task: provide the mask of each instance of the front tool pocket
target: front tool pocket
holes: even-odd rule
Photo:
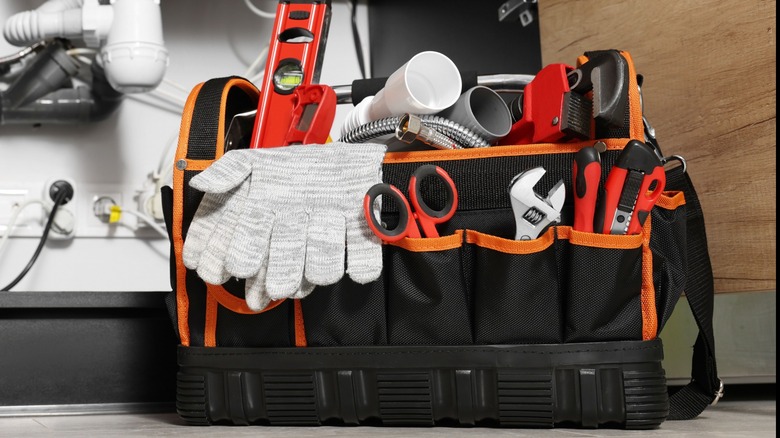
[[[658,332],[660,333],[671,314],[686,285],[687,263],[687,226],[685,198],[682,192],[675,192],[669,191],[662,194],[651,214],[652,229],[649,246],[652,252],[653,268],[653,280],[656,290],[656,303],[658,319]]]
[[[360,345],[387,345],[386,314],[386,305],[383,274],[378,280],[364,284],[359,284],[346,277],[332,285],[318,287],[308,296],[300,301],[303,308],[307,345],[313,347],[355,346]]]
[[[642,340],[644,327],[642,295],[643,283],[643,234],[631,235],[610,235],[580,232],[567,227],[557,227],[562,239],[567,232],[569,238],[564,258],[568,267],[565,303],[565,326],[564,343],[631,340]]]
[[[452,235],[435,238],[406,238],[385,246],[384,273],[386,281],[387,315],[387,336],[390,345],[467,345],[472,343],[470,316],[470,300],[464,280],[462,265],[463,232],[459,231]]]
[[[540,237],[529,241],[506,239],[467,229],[466,239],[473,252],[474,330],[476,344],[562,343],[562,319],[561,296],[555,250],[555,230],[551,228]]]

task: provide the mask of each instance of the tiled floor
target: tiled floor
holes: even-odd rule
[[[341,438],[360,437],[384,438],[391,437],[489,437],[493,438],[510,437],[642,437],[647,436],[676,437],[739,438],[776,437],[776,404],[775,385],[763,385],[757,390],[735,390],[718,404],[709,408],[696,419],[685,421],[665,421],[659,429],[648,431],[632,431],[608,429],[560,429],[538,430],[464,428],[408,428],[324,427],[304,428],[248,426],[220,426],[198,427],[184,425],[175,413],[133,414],[18,416],[0,418],[0,437],[150,437],[154,436],[223,437],[251,436],[258,437],[337,437]]]

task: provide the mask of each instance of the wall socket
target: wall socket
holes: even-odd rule
[[[60,207],[64,214],[73,214],[74,230],[72,237],[97,238],[163,238],[158,233],[130,214],[122,214],[121,223],[109,224],[97,217],[94,212],[93,204],[100,197],[110,197],[119,205],[126,209],[136,209],[135,190],[128,189],[126,185],[90,183],[80,183],[67,178],[54,178],[45,182],[0,182],[0,233],[4,233],[11,216],[14,204],[20,204],[30,199],[39,199],[51,206],[53,202],[47,191],[53,181],[65,179],[74,186],[74,195],[71,201]],[[41,237],[47,218],[45,211],[41,205],[31,205],[24,209],[18,218],[11,234],[16,237]],[[66,237],[53,232],[48,237],[54,239]]]
[[[54,239],[63,240],[75,237],[75,228],[77,223],[74,206],[74,201],[78,195],[78,189],[74,180],[66,177],[49,179],[44,184],[41,196],[44,204],[49,210],[54,204],[54,200],[58,195],[58,188],[53,185],[59,181],[65,181],[71,185],[74,194],[69,199],[67,198],[59,205],[48,237]],[[41,222],[41,227],[44,228],[49,217],[45,214]]]

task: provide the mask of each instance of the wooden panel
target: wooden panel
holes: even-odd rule
[[[544,0],[539,2],[539,14],[543,65],[558,62],[574,64],[577,56],[591,50],[620,49],[630,52],[640,74],[644,75],[645,114],[655,128],[660,145],[666,155],[679,154],[687,160],[689,172],[699,194],[704,212],[717,292],[776,290],[776,53],[776,1],[748,0],[741,2],[660,0],[652,1],[579,0]]]

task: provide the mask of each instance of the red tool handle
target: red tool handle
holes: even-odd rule
[[[599,183],[601,175],[601,170],[600,155],[596,148],[589,146],[583,148],[575,154],[573,169],[574,216],[573,228],[579,231],[590,232],[594,232],[594,222]]]
[[[454,183],[448,173],[438,166],[428,164],[419,167],[412,176],[409,183],[409,192],[411,203],[414,208],[419,223],[426,237],[440,237],[435,225],[447,221],[453,216],[457,208],[458,202],[458,194]],[[439,210],[433,209],[424,202],[421,190],[421,181],[428,177],[435,177],[444,183],[447,199],[444,206]]]
[[[382,241],[389,242],[394,242],[406,237],[418,238],[422,237],[416,222],[416,216],[413,212],[406,198],[398,188],[392,185],[383,183],[376,184],[369,189],[364,198],[363,208],[366,219],[370,228]],[[399,219],[396,228],[388,228],[378,219],[374,213],[374,203],[376,198],[381,195],[388,196],[394,199],[399,204]]]
[[[661,166],[657,166],[651,175],[646,175],[639,193],[629,226],[626,234],[639,234],[644,223],[652,208],[663,191],[665,187],[665,169]]]
[[[604,195],[596,222],[596,229],[606,234],[638,234],[648,214],[665,187],[665,173],[662,162],[648,145],[636,140],[631,140],[623,150],[610,171],[604,187]]]
[[[436,225],[450,219],[455,213],[458,203],[458,197],[455,185],[450,176],[440,167],[433,165],[423,165],[416,170],[410,179],[409,190],[411,204],[397,187],[384,183],[376,184],[369,189],[364,198],[363,209],[370,228],[380,239],[386,242],[394,242],[406,237],[416,238],[427,237],[439,237]],[[446,198],[444,207],[438,211],[434,209],[424,202],[420,188],[421,181],[428,177],[435,177],[444,183]],[[388,228],[374,215],[374,205],[376,198],[381,195],[385,195],[394,199],[399,204],[399,219],[395,228]]]

